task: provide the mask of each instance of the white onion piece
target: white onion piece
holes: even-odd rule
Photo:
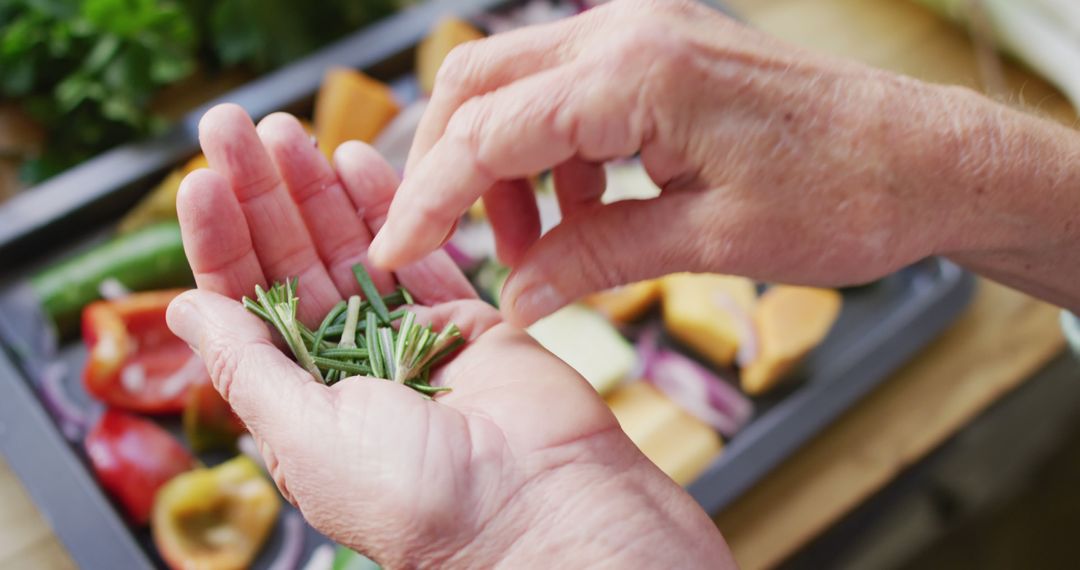
[[[270,570],[295,570],[299,565],[303,550],[305,536],[304,522],[300,515],[295,512],[289,512],[285,517],[283,522],[284,528],[284,535],[281,546],[276,557],[269,567]]]
[[[711,426],[726,437],[732,437],[747,423],[753,414],[753,404],[735,388],[698,363],[680,353],[661,349],[652,358],[652,364],[646,372],[646,379],[688,412]]]
[[[103,299],[110,300],[117,300],[131,295],[131,290],[118,280],[112,277],[108,277],[100,282],[98,286],[98,292]]]
[[[334,547],[328,544],[322,544],[314,549],[307,563],[304,565],[303,570],[332,570],[335,557],[335,551]]]
[[[399,173],[403,171],[418,126],[428,103],[427,99],[420,99],[403,108],[379,133],[372,145]]]
[[[492,229],[487,223],[463,222],[459,226],[449,241],[462,254],[474,259],[496,259],[495,239]]]
[[[739,337],[739,344],[735,359],[736,363],[741,367],[745,367],[757,358],[760,345],[755,325],[752,317],[748,311],[736,301],[734,297],[727,293],[718,291],[713,296],[712,300],[715,305],[729,315],[737,328]]]

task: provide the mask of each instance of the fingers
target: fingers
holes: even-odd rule
[[[204,168],[187,175],[181,184],[177,199],[177,211],[186,255],[199,288],[235,299],[250,294],[254,285],[266,283],[261,267],[253,249],[249,232],[242,210],[226,179],[218,173]]]
[[[246,425],[281,456],[309,435],[331,433],[326,425],[333,412],[326,389],[273,345],[267,327],[235,301],[214,293],[196,290],[181,294],[169,306],[166,319],[172,331],[196,350],[206,364],[215,387],[229,403]]]
[[[502,291],[500,306],[510,322],[523,327],[589,293],[679,271],[731,272],[740,269],[746,254],[739,246],[752,240],[739,220],[754,218],[739,211],[734,201],[728,202],[724,192],[695,193],[679,191],[653,200],[631,200],[598,207],[588,215],[566,219],[538,241],[507,280]]]
[[[410,308],[416,315],[418,323],[429,324],[436,330],[441,330],[452,323],[461,331],[462,337],[468,341],[472,341],[501,322],[502,318],[497,309],[485,302],[477,300],[458,300],[431,307],[416,306]]]
[[[563,218],[570,217],[598,206],[606,187],[606,178],[604,168],[602,164],[584,161],[577,156],[553,168],[554,186]]]
[[[371,229],[377,231],[383,224],[391,201],[398,185],[398,176],[384,159],[369,145],[355,140],[340,145],[334,156],[334,162],[340,179],[355,208]],[[475,290],[447,254],[440,249],[415,263],[401,267],[396,272],[398,278],[422,303],[432,305],[458,299],[476,299]]]
[[[260,121],[257,132],[281,176],[305,223],[317,251],[342,298],[355,293],[360,290],[351,268],[358,263],[364,263],[377,287],[384,292],[393,290],[393,276],[368,264],[366,253],[371,237],[368,227],[360,217],[334,171],[299,122],[293,116],[283,113],[274,113]]]
[[[496,252],[498,257],[505,265],[514,266],[528,248],[539,238],[541,230],[540,217],[533,188],[527,180],[518,179],[499,183],[483,197],[485,209],[496,239]]]
[[[445,133],[400,186],[384,227],[374,239],[370,253],[373,262],[385,267],[395,267],[414,260],[439,246],[457,218],[480,196],[489,190],[496,181],[524,177],[577,156],[593,162],[620,156],[628,156],[639,149],[650,126],[648,109],[639,108],[639,93],[631,87],[641,81],[632,75],[647,72],[624,62],[607,63],[598,58],[542,72],[466,103],[456,112]],[[587,82],[588,88],[577,88]]]
[[[280,281],[294,277],[300,278],[300,295],[304,300],[300,309],[300,319],[312,327],[341,296],[323,265],[296,205],[281,180],[279,173],[264,148],[249,117],[240,106],[227,104],[214,107],[205,114],[200,123],[200,142],[212,168],[225,176],[237,198],[246,219],[253,247],[267,280]]]
[[[467,43],[453,50],[440,67],[432,97],[417,130],[407,163],[406,172],[410,172],[416,161],[424,156],[442,135],[453,113],[466,101],[532,74],[558,65],[568,60],[578,48],[583,18],[579,17],[543,25],[528,27]]]

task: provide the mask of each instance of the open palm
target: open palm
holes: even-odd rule
[[[368,265],[376,284],[388,291],[399,281],[423,304],[417,315],[439,327],[454,321],[468,341],[463,351],[435,374],[434,382],[454,389],[430,402],[404,386],[378,379],[354,378],[328,387],[316,382],[274,346],[268,328],[236,301],[256,285],[299,276],[300,318],[309,326],[316,325],[335,302],[359,291],[350,266],[366,260],[367,245],[381,223],[398,182],[396,173],[369,146],[349,142],[337,150],[333,169],[295,118],[280,113],[266,118],[256,128],[241,108],[225,104],[208,111],[200,126],[201,143],[212,169],[194,172],[185,179],[177,202],[185,246],[199,289],[180,297],[170,309],[170,326],[204,356],[216,385],[255,435],[277,485],[314,526],[339,542],[361,549],[384,563],[409,566],[458,560],[472,564],[504,560],[519,539],[543,531],[534,524],[539,517],[560,528],[580,518],[575,508],[557,506],[579,495],[586,486],[620,479],[612,474],[653,469],[622,433],[610,411],[578,374],[533,342],[524,332],[502,323],[498,311],[479,300],[455,264],[441,251],[391,275]]]

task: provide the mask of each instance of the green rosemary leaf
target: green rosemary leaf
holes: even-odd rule
[[[354,375],[366,375],[371,372],[369,367],[349,362],[342,361],[329,358],[319,357],[313,357],[313,360],[318,367],[322,369],[332,370],[336,370]]]
[[[340,324],[335,324],[328,327],[326,331],[326,338],[336,337],[340,336],[344,330],[344,323]]]
[[[425,370],[432,368],[462,345],[464,344],[465,340],[459,336],[451,341],[444,347],[436,352],[425,361],[421,363]]]
[[[352,269],[364,295],[381,322],[385,324],[389,324],[389,312],[382,298],[374,284],[370,276],[362,264],[355,264]]]
[[[341,348],[356,348],[355,337],[361,301],[360,296],[354,295],[348,299],[347,316],[338,346]]]
[[[384,372],[387,379],[395,379],[400,383],[404,381],[404,378],[397,380],[397,364],[394,358],[394,346],[393,329],[386,327],[378,328],[378,334],[377,341],[378,347],[381,352],[380,357],[383,363]]]
[[[320,326],[314,339],[313,346],[320,347],[324,338],[325,338],[327,330],[336,318],[345,311],[347,304],[345,301],[341,301],[336,304],[326,316]]]
[[[243,306],[251,312],[269,323],[273,324],[272,318],[264,311],[260,305],[248,297],[244,296],[242,299]]]
[[[375,377],[386,378],[385,370],[377,344],[377,319],[374,313],[368,312],[366,316],[366,344],[368,351],[372,372]]]
[[[387,322],[392,323],[402,318],[407,314],[409,314],[409,311],[403,308],[402,309],[398,309],[389,313]]]
[[[404,304],[409,305],[414,305],[415,303],[414,299],[409,291],[403,287],[399,287],[398,292],[399,290],[403,298]]]
[[[397,337],[397,341],[394,350],[394,357],[400,368],[405,352],[407,343],[411,340],[414,327],[415,316],[412,312],[407,312],[401,321]]]
[[[427,384],[414,381],[406,381],[405,385],[424,394],[435,394],[452,391],[452,388],[443,386],[432,386]]]
[[[368,358],[369,354],[367,348],[327,348],[318,355],[322,357],[334,359],[356,359],[360,360]]]

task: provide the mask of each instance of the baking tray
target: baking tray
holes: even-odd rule
[[[162,566],[145,531],[133,533],[93,478],[79,448],[67,442],[36,394],[33,380],[41,374],[40,350],[41,319],[25,298],[24,277],[36,267],[93,242],[165,172],[197,151],[197,121],[205,109],[220,101],[238,102],[257,118],[279,109],[303,109],[329,66],[344,65],[370,70],[374,76],[389,80],[401,74],[411,62],[411,49],[440,17],[452,13],[466,18],[513,3],[506,0],[445,1],[430,2],[393,16],[304,59],[226,95],[190,113],[170,133],[156,140],[122,146],[59,176],[0,207],[0,341],[0,449],[78,565],[87,568],[153,568]],[[846,290],[842,314],[826,341],[808,357],[796,378],[778,393],[756,401],[757,413],[750,425],[728,443],[722,455],[688,490],[711,513],[723,508],[935,337],[964,308],[972,292],[972,277],[947,261],[930,258],[869,286]],[[77,342],[62,349],[58,357],[69,365],[66,381],[75,400],[83,396],[77,376],[84,353]],[[262,565],[277,552],[276,535],[258,560]],[[308,552],[323,539],[309,529]],[[395,85],[408,93],[409,83]]]

